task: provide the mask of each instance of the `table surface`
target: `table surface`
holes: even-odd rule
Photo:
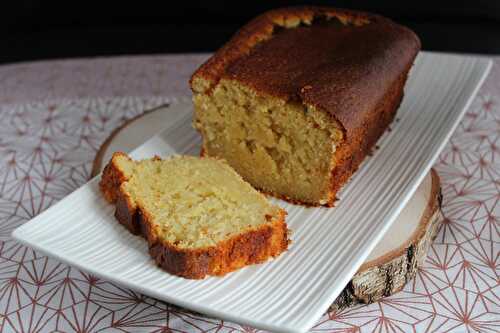
[[[46,209],[87,181],[96,151],[112,130],[129,118],[173,99],[190,95],[187,83],[190,73],[209,56],[202,54],[81,59],[12,64],[0,68],[0,331],[5,332],[207,332],[255,331],[253,328],[202,316],[147,297],[58,262],[17,243],[10,238],[11,231]],[[446,218],[416,278],[400,292],[377,303],[325,314],[312,330],[328,332],[467,332],[471,331],[496,332],[500,331],[500,57],[495,57],[492,71],[435,166],[441,178],[444,198],[443,209]]]

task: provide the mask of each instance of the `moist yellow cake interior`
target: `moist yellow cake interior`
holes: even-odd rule
[[[333,153],[342,139],[343,132],[335,121],[325,113],[297,103],[288,102],[268,96],[257,95],[252,90],[236,81],[223,78],[210,93],[198,93],[194,94],[195,113],[194,126],[203,134],[205,154],[222,157],[246,180],[256,187],[270,193],[277,193],[306,202],[316,202],[325,203],[328,199],[328,187],[330,183],[331,170],[335,163],[332,159]]]
[[[165,160],[143,160],[135,163],[124,156],[118,159],[120,170],[124,170],[129,180],[122,184],[124,190],[138,206],[151,214],[153,224],[157,226],[161,238],[182,248],[197,248],[211,246],[224,239],[244,232],[278,218],[279,208],[270,204],[265,197],[254,189],[223,161],[210,158],[202,158],[183,156],[176,157]]]

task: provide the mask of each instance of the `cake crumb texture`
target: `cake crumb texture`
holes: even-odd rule
[[[164,160],[157,158],[138,161],[131,160],[125,153],[115,153],[103,173],[100,186],[105,198],[116,205],[116,219],[133,233],[143,235],[148,241],[150,253],[160,267],[173,274],[189,278],[203,278],[207,275],[222,275],[246,265],[263,262],[271,257],[275,257],[288,248],[288,231],[284,220],[286,212],[277,206],[271,205],[263,195],[255,190],[238,175],[226,162],[211,158],[201,158],[186,156],[177,156]]]

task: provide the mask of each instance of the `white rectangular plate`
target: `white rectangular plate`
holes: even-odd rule
[[[293,231],[291,248],[277,259],[264,264],[248,267],[221,278],[214,277],[199,281],[174,277],[157,268],[149,257],[145,241],[129,233],[113,218],[114,208],[104,201],[98,190],[98,179],[94,179],[13,232],[13,237],[21,242],[60,260],[104,278],[151,296],[174,304],[228,320],[274,331],[301,332],[310,329],[339,294],[395,219],[430,168],[452,133],[491,66],[491,62],[485,59],[429,53],[420,53],[407,84],[405,98],[397,114],[398,122],[393,123],[392,130],[383,136],[373,157],[366,160],[350,182],[342,191],[336,208],[306,208],[275,200],[289,212],[287,223]],[[133,158],[149,157],[155,154],[162,156],[174,154],[199,154],[200,136],[190,127],[191,107],[185,103],[183,116],[175,115],[176,121],[160,134],[155,136],[133,152]]]

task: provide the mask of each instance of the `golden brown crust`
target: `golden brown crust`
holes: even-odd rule
[[[365,120],[367,125],[362,127],[365,129],[360,131],[355,135],[349,136],[341,144],[334,154],[335,166],[332,171],[330,195],[330,199],[326,206],[333,206],[336,194],[358,168],[366,156],[370,154],[375,144],[391,123],[395,116],[403,97],[403,90],[409,68],[407,68],[387,91],[372,113]]]
[[[126,180],[122,172],[112,159],[103,172],[100,188],[108,201],[116,203],[115,218],[133,234],[142,235],[148,242],[150,254],[159,267],[172,274],[191,279],[201,279],[209,275],[222,275],[247,265],[261,263],[272,257],[276,257],[287,249],[289,244],[287,227],[285,221],[286,212],[280,209],[279,218],[267,224],[220,242],[217,246],[195,249],[180,248],[159,238],[151,219],[145,210],[135,204],[127,194],[120,190],[121,180]]]
[[[208,275],[216,275],[220,276],[245,266],[264,262],[271,257],[276,257],[287,249],[289,243],[286,225],[284,221],[285,213],[281,211],[280,218],[271,224],[267,224],[255,229],[233,237],[221,242],[216,246],[196,250],[182,249],[157,239],[150,239],[149,235],[153,235],[150,231],[151,225],[145,216],[141,215],[141,225],[146,227],[143,233],[148,240],[150,253],[160,267],[172,274],[192,279],[201,279]]]
[[[378,15],[324,7],[299,7],[274,10],[257,17],[237,32],[232,39],[194,73],[190,82],[194,93],[208,93],[222,79],[235,80],[251,88],[258,94],[277,97],[285,101],[292,101],[326,112],[340,124],[344,133],[344,140],[337,149],[333,157],[335,161],[331,181],[331,189],[326,206],[333,206],[336,193],[355,171],[394,118],[402,98],[407,75],[420,48],[420,41],[412,31]],[[279,196],[284,199],[296,203],[302,202]],[[318,205],[322,203],[316,202],[307,205]],[[338,21],[328,19],[335,16]]]
[[[237,59],[248,54],[257,44],[268,39],[280,28],[290,28],[295,27],[301,24],[309,24],[318,16],[335,17],[344,22],[351,22],[356,25],[360,25],[367,22],[371,18],[379,17],[372,14],[342,9],[323,7],[303,6],[301,7],[294,7],[277,9],[266,12],[255,18],[236,32],[229,42],[222,47],[195,72],[191,77],[190,84],[193,90],[201,93],[210,88],[197,80],[202,79],[209,81],[212,85],[217,83],[227,66]]]
[[[113,203],[117,202],[120,193],[119,188],[122,183],[128,180],[128,179],[121,169],[114,163],[114,159],[119,156],[123,156],[128,157],[125,153],[117,152],[113,154],[111,162],[105,167],[103,171],[103,175],[99,184],[101,191],[108,202]]]

